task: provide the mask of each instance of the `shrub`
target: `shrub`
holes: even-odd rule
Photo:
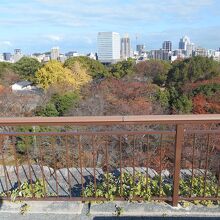
[[[146,201],[151,201],[153,197],[157,197],[161,196],[168,197],[172,196],[173,190],[173,184],[171,180],[157,176],[153,178],[146,178],[146,173],[145,175],[139,172],[135,173],[135,175],[125,172],[121,176],[117,176],[111,173],[104,174],[99,176],[97,182],[97,187],[95,192],[94,182],[90,182],[86,187],[83,193],[83,196],[88,197],[103,197],[111,201],[117,197],[122,196],[126,200],[133,201],[135,196]],[[187,177],[180,180],[179,195],[186,198],[190,196],[191,192],[191,185],[192,187],[192,197],[200,197],[204,196],[204,192],[205,180],[203,176],[195,176],[192,183],[191,175]],[[212,178],[206,181],[206,191],[205,196],[216,196],[217,192],[217,179],[213,176]],[[194,201],[195,204],[200,204],[209,205],[214,203],[208,200],[202,201]],[[218,189],[218,195],[220,195],[220,189]]]

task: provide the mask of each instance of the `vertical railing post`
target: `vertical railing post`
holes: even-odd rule
[[[184,137],[184,125],[180,124],[179,124],[177,125],[176,126],[176,131],[175,148],[175,161],[174,168],[173,191],[173,195],[172,204],[173,206],[177,206],[178,205],[179,197],[179,190],[180,180],[180,176],[181,160],[182,148]]]

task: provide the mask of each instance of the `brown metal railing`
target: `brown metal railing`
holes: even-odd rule
[[[0,118],[0,191],[3,198],[10,199],[12,192],[22,192],[22,183],[28,182],[31,194],[24,197],[18,193],[19,199],[66,200],[86,201],[97,200],[109,200],[112,194],[111,186],[114,186],[114,199],[119,200],[129,199],[141,201],[146,199],[145,194],[150,193],[150,199],[168,201],[176,206],[180,200],[205,200],[220,201],[220,115],[189,115],[153,116],[123,116],[43,118]],[[38,195],[35,188],[35,182],[40,179],[43,183],[42,196]],[[125,182],[125,175],[129,176],[131,185]],[[188,182],[186,189],[182,189],[182,181]],[[99,195],[101,185],[106,193]],[[130,186],[130,194],[125,194]],[[139,183],[142,190],[136,189]],[[198,187],[202,189],[198,192],[196,191]],[[166,192],[166,187],[171,188]]]

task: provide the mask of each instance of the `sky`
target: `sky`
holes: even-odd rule
[[[11,52],[16,48],[21,48],[24,53],[43,52],[48,51],[55,46],[60,46],[61,52],[76,51],[81,53],[94,52],[97,50],[97,33],[100,31],[113,31],[118,32],[122,36],[128,33],[131,38],[133,49],[136,44],[145,44],[148,50],[161,48],[163,40],[171,40],[173,43],[173,47],[177,49],[179,40],[183,36],[187,34],[196,45],[211,49],[216,49],[220,47],[220,0],[0,0],[0,52]]]

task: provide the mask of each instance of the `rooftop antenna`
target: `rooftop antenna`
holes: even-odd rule
[[[136,32],[136,47],[138,44],[138,40],[139,36]]]
[[[137,32],[136,35],[136,43],[135,47],[136,49],[139,42],[139,38],[140,36]]]

